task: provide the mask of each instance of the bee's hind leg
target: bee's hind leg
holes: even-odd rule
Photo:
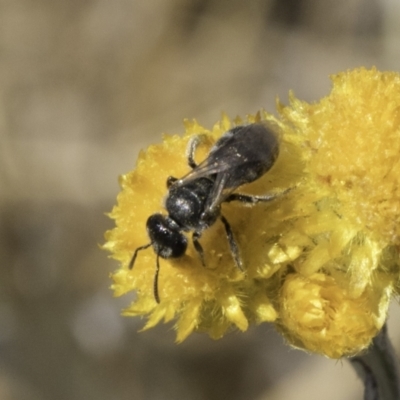
[[[221,215],[220,218],[222,222],[224,225],[227,237],[227,238],[234,261],[236,265],[240,271],[244,271],[243,264],[242,260],[240,256],[239,248],[235,239],[231,228],[229,223],[224,216]]]

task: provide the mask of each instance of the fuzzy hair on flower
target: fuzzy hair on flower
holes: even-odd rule
[[[390,299],[399,294],[400,202],[400,76],[396,73],[360,68],[332,76],[333,86],[330,94],[316,103],[311,104],[298,100],[291,94],[289,106],[278,104],[278,118],[262,111],[243,119],[230,120],[226,115],[209,130],[194,121],[185,121],[186,132],[182,135],[165,135],[161,144],[153,145],[141,152],[135,169],[120,178],[121,191],[110,216],[116,222],[116,227],[106,233],[106,242],[103,246],[120,264],[120,268],[112,275],[114,292],[117,297],[134,290],[136,297],[123,315],[148,317],[145,329],[174,319],[179,343],[195,330],[205,332],[214,338],[221,338],[232,326],[244,332],[251,323],[272,322],[293,346],[335,358],[353,355],[367,348],[385,322]],[[176,259],[160,259],[159,290],[160,303],[155,301],[153,284],[156,265],[156,255],[151,247],[139,252],[133,268],[128,268],[134,250],[148,243],[145,220],[154,213],[167,214],[162,201],[167,193],[166,182],[169,176],[180,178],[189,172],[186,148],[191,138],[200,134],[202,139],[195,155],[196,162],[203,161],[213,145],[224,133],[235,126],[256,123],[273,124],[280,143],[279,156],[271,170],[254,182],[239,188],[240,193],[259,195],[283,193],[274,200],[246,206],[239,202],[222,203],[222,213],[230,223],[243,261],[244,271],[240,271],[233,261],[222,222],[218,221],[204,232],[200,240],[205,253],[205,267],[190,241],[186,255]]]

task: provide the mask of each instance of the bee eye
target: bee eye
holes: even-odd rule
[[[161,214],[154,214],[147,219],[147,231],[153,245],[154,251],[161,257],[167,259],[181,257],[186,252],[187,244],[187,238],[182,232],[178,224],[172,219]]]

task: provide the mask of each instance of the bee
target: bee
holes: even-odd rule
[[[269,126],[259,123],[254,123],[249,125],[237,126],[224,133],[211,149],[205,160],[198,164],[193,160],[196,149],[201,140],[201,136],[196,136],[189,141],[187,150],[188,164],[192,170],[182,178],[168,177],[167,182],[168,193],[165,199],[165,208],[168,215],[157,213],[150,216],[147,220],[146,226],[150,243],[140,247],[135,250],[129,265],[129,269],[133,268],[138,252],[152,246],[156,256],[156,269],[154,279],[154,295],[156,302],[160,302],[158,287],[158,279],[160,267],[159,257],[166,259],[182,257],[185,253],[188,245],[186,233],[191,232],[193,245],[198,254],[203,265],[205,265],[205,253],[199,241],[203,232],[211,226],[219,219],[224,225],[226,236],[234,262],[239,270],[244,271],[239,249],[229,222],[221,213],[221,203],[236,201],[248,204],[255,204],[259,202],[269,202],[283,193],[257,196],[233,192],[240,186],[255,181],[265,174],[274,165],[279,153],[279,143],[276,133]]]

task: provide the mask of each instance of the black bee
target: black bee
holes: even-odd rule
[[[192,242],[204,266],[204,252],[199,240],[203,232],[219,219],[222,221],[234,261],[238,268],[243,271],[242,261],[239,253],[239,249],[228,221],[221,213],[221,203],[235,201],[252,204],[262,201],[270,201],[282,194],[272,194],[264,196],[255,196],[233,192],[238,186],[255,181],[267,172],[274,164],[279,153],[279,144],[275,131],[260,122],[248,125],[238,126],[226,132],[215,144],[211,149],[206,159],[198,165],[194,160],[194,154],[202,136],[196,136],[188,144],[188,163],[192,170],[185,176],[179,179],[170,176],[167,180],[168,194],[165,201],[165,205],[168,215],[158,213],[150,216],[147,221],[147,231],[151,242],[136,249],[130,262],[129,269],[133,267],[139,251],[152,246],[156,254],[156,270],[154,280],[154,292],[155,300],[159,303],[158,285],[159,263],[159,257],[166,259],[184,256],[188,244],[188,240],[184,232],[192,232]]]

